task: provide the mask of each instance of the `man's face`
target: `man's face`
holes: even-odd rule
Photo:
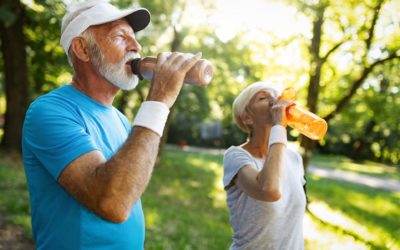
[[[100,25],[92,27],[92,32],[95,44],[89,45],[89,51],[92,63],[102,76],[104,77],[113,84],[121,89],[130,90],[136,87],[139,80],[137,76],[132,73],[130,66],[130,62],[135,58],[139,57],[139,53],[141,49],[140,44],[136,41],[133,30],[126,20],[122,19],[104,25]]]

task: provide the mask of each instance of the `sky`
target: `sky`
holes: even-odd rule
[[[200,23],[208,23],[216,28],[217,36],[223,41],[227,41],[233,37],[239,32],[245,31],[250,35],[257,36],[260,30],[269,32],[280,38],[286,38],[291,36],[296,33],[300,33],[306,36],[309,31],[309,24],[305,18],[300,15],[296,15],[296,10],[295,8],[273,0],[215,0],[216,11],[211,17],[205,16],[194,3],[188,0],[189,4],[188,15],[193,24]],[[32,7],[33,0],[21,0]],[[67,5],[77,0],[63,0]]]
[[[297,33],[305,34],[306,35],[309,29],[309,24],[305,19],[298,15],[296,15],[296,10],[295,8],[276,1],[266,0],[216,0],[217,13],[212,18],[213,23],[217,26],[217,36],[222,40],[227,40],[233,37],[238,31],[246,31],[250,34],[257,34],[261,30],[272,33],[280,38],[287,38]]]

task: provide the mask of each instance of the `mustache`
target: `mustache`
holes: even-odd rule
[[[135,59],[140,57],[139,54],[138,54],[134,52],[128,52],[121,61],[121,63],[125,63],[124,64],[129,62]]]

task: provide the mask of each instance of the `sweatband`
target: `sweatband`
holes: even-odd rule
[[[166,104],[161,102],[153,101],[144,101],[141,105],[134,119],[133,126],[141,126],[149,129],[157,133],[161,137],[163,133],[164,127],[168,117],[170,111]]]
[[[269,147],[274,144],[277,143],[281,143],[285,145],[286,147],[287,143],[287,133],[286,128],[281,125],[275,125],[270,129],[269,144],[268,142]]]

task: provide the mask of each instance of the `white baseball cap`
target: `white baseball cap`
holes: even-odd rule
[[[99,1],[92,1],[93,5],[91,6],[75,17],[72,20],[63,30],[61,36],[60,43],[64,49],[65,53],[67,54],[73,38],[78,36],[84,31],[91,26],[103,24],[114,21],[119,19],[126,18],[129,24],[132,28],[135,33],[147,27],[150,22],[150,14],[148,10],[144,8],[136,8],[121,10],[107,2]],[[74,12],[78,11],[79,10],[74,10]]]

